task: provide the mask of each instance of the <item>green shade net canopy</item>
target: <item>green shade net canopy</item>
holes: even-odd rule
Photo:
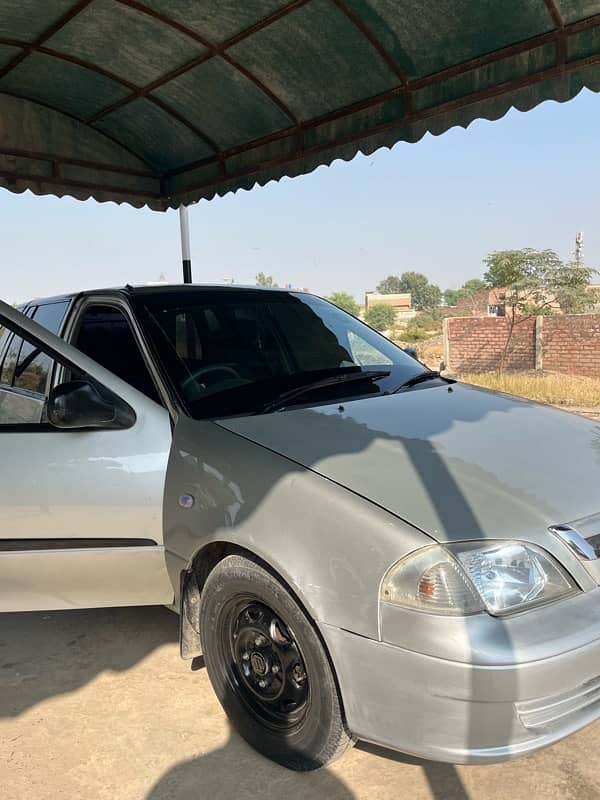
[[[0,185],[10,190],[124,202],[161,210],[277,179],[306,173],[337,158],[348,159],[400,141],[417,142],[427,131],[435,135],[478,118],[497,119],[513,107],[526,111],[546,99],[569,100],[584,87],[600,91],[600,0],[287,0],[0,0]]]

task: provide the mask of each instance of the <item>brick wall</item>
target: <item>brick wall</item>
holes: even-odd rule
[[[600,378],[600,313],[587,315],[551,316],[525,319],[515,326],[505,366],[509,370],[533,370],[537,367],[549,372],[556,372]],[[511,324],[507,318],[480,318],[464,317],[444,320],[444,344],[446,365],[450,371],[459,373],[495,370],[499,367]]]
[[[509,332],[509,322],[507,318],[487,318],[466,317],[448,319],[444,325],[448,340],[447,353],[447,368],[454,372],[473,372],[493,370],[499,367]],[[535,319],[531,318],[518,323],[515,327],[506,362],[506,368],[512,370],[529,370],[535,368]]]
[[[542,323],[542,364],[544,370],[600,378],[600,314],[558,316],[544,317]]]

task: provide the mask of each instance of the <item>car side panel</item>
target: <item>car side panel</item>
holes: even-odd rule
[[[313,618],[373,638],[379,638],[379,587],[383,576],[392,563],[410,551],[431,542],[430,538],[349,491],[297,464],[212,423],[181,417],[175,426],[173,446],[168,464],[164,511],[165,543],[173,586],[179,586],[179,571],[190,564],[195,555],[210,542],[224,541],[246,548],[269,564],[291,587]]]
[[[161,506],[168,453],[166,445],[170,436],[168,416],[157,406],[138,417],[134,428],[126,430],[61,431],[57,430],[1,432],[0,443],[4,462],[0,471],[0,505],[2,512],[0,523],[0,551],[3,540],[52,539],[99,539],[132,538],[149,540],[162,545],[162,521]]]
[[[173,590],[165,570],[164,548],[160,546],[134,547],[118,547],[6,552],[0,554],[0,610],[4,612],[21,611],[57,610],[75,608],[92,608],[112,606],[169,605],[173,598]]]
[[[163,408],[65,342],[0,301],[0,321],[5,317],[8,327],[43,347],[51,357],[85,372],[126,401],[137,414],[133,427],[119,430],[59,430],[47,425],[5,425],[0,430],[0,598],[0,611],[126,605],[171,604],[174,594],[165,563],[162,523],[162,513],[166,468],[172,440],[170,416]]]

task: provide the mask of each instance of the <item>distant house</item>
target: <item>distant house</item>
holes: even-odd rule
[[[365,301],[365,309],[375,305],[381,305],[392,306],[398,311],[408,311],[412,310],[411,301],[411,293],[396,293],[382,294],[374,291],[366,292]]]
[[[506,315],[506,308],[504,300],[507,289],[484,289],[470,296],[461,298],[457,303],[456,308],[470,312],[473,316],[484,317],[500,317]]]
[[[461,298],[457,304],[456,308],[460,308],[463,311],[469,311],[473,316],[482,317],[501,317],[506,316],[506,304],[505,300],[507,293],[511,293],[509,288],[495,288],[482,290],[469,297]],[[560,305],[556,299],[553,297],[548,303],[548,307],[556,312],[560,312]]]
[[[382,305],[393,307],[396,312],[396,319],[398,322],[407,321],[417,315],[411,304],[411,293],[394,293],[384,294],[372,291],[365,294],[365,313],[371,306]]]

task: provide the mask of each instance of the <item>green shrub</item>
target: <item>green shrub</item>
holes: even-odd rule
[[[382,331],[391,329],[395,321],[396,315],[396,311],[392,306],[382,305],[373,305],[366,310],[365,319],[366,323],[378,331]]]
[[[412,324],[417,328],[424,330],[433,330],[437,328],[438,324],[431,314],[425,313],[417,316],[412,320],[410,321],[409,325]]]
[[[401,340],[408,342],[414,342],[423,341],[429,339],[431,335],[427,330],[415,325],[411,321],[404,329],[401,333]]]

